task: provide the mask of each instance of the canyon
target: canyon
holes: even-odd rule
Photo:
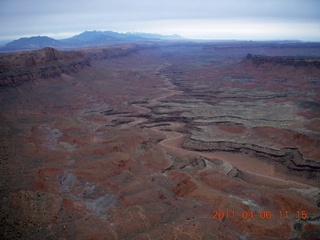
[[[2,108],[0,115],[0,219],[2,239],[320,239],[320,49],[319,45],[306,43],[214,42],[158,42],[118,44],[65,51],[51,48],[0,55],[0,100]]]

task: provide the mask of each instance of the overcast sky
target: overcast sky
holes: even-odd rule
[[[73,0],[0,0],[0,41],[17,39],[21,37],[38,36],[47,36],[59,39],[69,37],[87,30],[109,30],[121,32],[145,32],[165,34],[179,34],[186,38],[209,39],[244,39],[251,40],[294,39],[320,41],[320,0]]]

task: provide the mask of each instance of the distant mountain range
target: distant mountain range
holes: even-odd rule
[[[122,42],[136,42],[149,41],[172,40],[182,40],[183,38],[178,35],[164,35],[148,33],[139,33],[133,32],[125,33],[121,33],[110,31],[86,31],[82,33],[66,39],[57,40],[46,36],[37,36],[26,38],[21,38],[8,43],[2,47],[0,47],[1,52],[8,51],[27,50],[38,49],[46,47],[63,48],[83,47],[94,46],[98,46],[117,43]]]

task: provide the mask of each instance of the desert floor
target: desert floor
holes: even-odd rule
[[[132,53],[105,59],[91,60],[91,65],[73,73],[31,81],[14,88],[5,88],[0,91],[0,213],[1,237],[5,239],[291,239],[320,239],[320,68],[311,66],[296,66],[286,60],[286,56],[307,55],[320,51],[302,46],[284,47],[223,43],[161,43],[140,48]],[[257,65],[247,53],[272,56],[282,56],[280,63],[265,57]],[[100,49],[86,50],[86,54]]]

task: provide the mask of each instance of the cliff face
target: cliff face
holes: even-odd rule
[[[19,86],[25,82],[31,81],[42,78],[58,77],[63,73],[67,74],[78,71],[80,69],[86,66],[90,66],[89,60],[82,52],[64,52],[51,48],[42,48],[44,49],[34,51],[17,53],[0,56],[0,88]]]
[[[95,48],[85,49],[81,52],[73,51],[65,52],[67,51],[59,51],[53,48],[42,48],[44,49],[25,52],[21,52],[0,56],[0,88],[13,87],[19,86],[25,82],[32,81],[38,79],[59,77],[63,73],[68,74],[79,71],[82,68],[86,66],[90,66],[90,61],[95,61],[104,60],[121,57],[125,57],[140,50],[154,48],[152,45],[140,46],[133,44],[125,44],[127,45],[116,46],[112,46],[101,48]]]
[[[307,57],[290,57],[270,56],[265,56],[248,54],[244,60],[244,62],[251,62],[256,65],[258,65],[270,63],[276,65],[280,64],[281,65],[287,65],[297,67],[313,67],[320,68],[320,60],[319,58]]]
[[[305,159],[303,157],[297,148],[292,148],[288,147],[279,149],[274,149],[257,145],[258,144],[245,143],[241,143],[226,141],[210,141],[206,142],[197,140],[190,136],[183,142],[183,147],[189,150],[198,151],[217,151],[240,152],[244,153],[258,157],[262,157],[266,161],[268,161],[273,164],[281,164],[287,168],[290,171],[296,174],[304,175],[308,179],[320,179],[320,163],[316,161]]]

